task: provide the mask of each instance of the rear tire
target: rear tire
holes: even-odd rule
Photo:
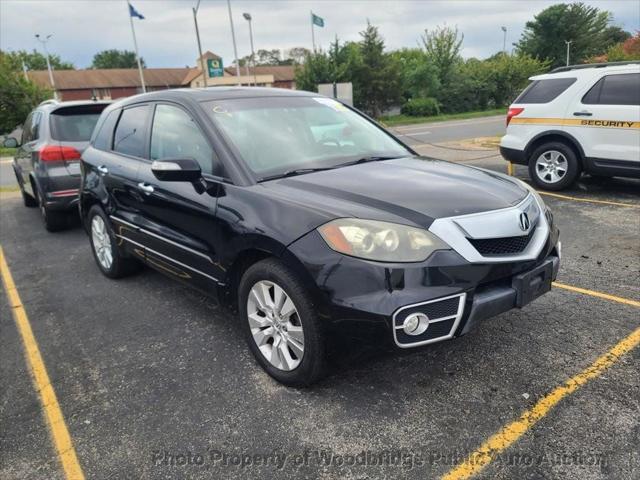
[[[561,190],[570,186],[576,181],[581,172],[581,165],[574,151],[568,146],[561,142],[550,142],[542,145],[535,149],[529,158],[528,162],[529,174],[532,181],[538,188],[549,190]]]
[[[130,275],[140,270],[141,264],[138,260],[124,255],[118,245],[118,239],[115,235],[108,218],[103,211],[98,205],[94,205],[89,211],[87,217],[90,242],[94,258],[101,272],[106,276],[113,279],[120,278]]]
[[[67,212],[61,211],[53,211],[45,206],[42,195],[38,195],[38,201],[42,218],[47,231],[52,232],[57,232],[63,230],[69,226],[69,217]]]
[[[38,206],[38,200],[26,193],[23,183],[14,169],[14,173],[20,190],[24,205],[27,207],[32,208]]]
[[[267,259],[254,264],[245,272],[240,281],[238,293],[240,322],[248,345],[256,360],[267,373],[282,384],[295,387],[306,387],[316,382],[325,374],[326,368],[325,339],[324,331],[310,294],[304,289],[296,274],[277,259]]]

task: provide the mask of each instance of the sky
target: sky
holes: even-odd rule
[[[507,49],[519,39],[527,21],[543,9],[559,1],[533,0],[454,0],[442,1],[420,0],[407,1],[403,0],[231,0],[231,5],[239,58],[250,53],[248,24],[241,14],[247,12],[252,14],[255,49],[286,49],[299,46],[311,48],[310,11],[325,19],[325,28],[315,28],[316,46],[326,48],[337,35],[341,41],[358,39],[368,20],[379,28],[388,49],[417,46],[421,33],[440,25],[456,26],[464,35],[462,56],[485,58],[502,49],[503,39],[502,25],[507,27]],[[126,0],[0,0],[0,48],[6,50],[42,48],[33,36],[53,34],[48,46],[50,51],[73,63],[78,68],[89,68],[94,54],[105,49],[134,49]],[[140,53],[148,67],[174,67],[195,66],[197,48],[192,10],[198,0],[130,0],[135,8],[145,16],[145,20],[133,19]],[[201,0],[198,16],[203,51],[210,50],[223,57],[225,65],[232,64],[234,53],[226,0]],[[613,23],[633,32],[640,30],[640,2],[633,0],[586,1],[588,4],[613,13]]]

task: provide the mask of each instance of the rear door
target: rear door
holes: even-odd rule
[[[596,160],[600,159],[627,162],[632,162],[636,165],[640,165],[640,73],[617,72],[607,74],[585,88],[578,94],[572,111],[568,112],[567,118],[573,118],[568,123],[566,130],[576,138],[582,146],[586,157]]]
[[[202,289],[211,291],[211,286],[217,284],[223,272],[215,261],[216,254],[213,250],[212,241],[218,228],[215,215],[217,202],[215,181],[211,193],[198,193],[194,185],[188,182],[168,182],[158,180],[151,171],[151,165],[153,160],[193,158],[200,164],[203,174],[213,180],[213,176],[221,176],[221,166],[212,146],[194,116],[181,106],[169,103],[158,103],[155,107],[150,134],[149,161],[142,163],[138,174],[138,184],[141,201],[139,205],[140,217],[138,221],[147,250],[147,262],[168,274]]]
[[[141,200],[137,182],[138,172],[147,148],[147,135],[150,110],[150,104],[136,104],[110,112],[97,133],[94,145],[86,154],[85,167],[92,171],[85,173],[87,180],[94,179],[94,183],[101,185],[97,194],[111,219],[117,236],[127,249],[144,258],[144,249],[137,226],[140,216],[138,209]]]

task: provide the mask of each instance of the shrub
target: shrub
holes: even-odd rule
[[[408,101],[402,106],[401,111],[402,114],[410,116],[434,116],[440,114],[439,102],[434,98],[415,98]]]

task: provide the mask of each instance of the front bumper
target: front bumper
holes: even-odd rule
[[[554,280],[559,268],[558,229],[552,225],[546,244],[534,260],[505,263],[470,263],[453,250],[435,252],[426,262],[406,264],[389,264],[370,262],[341,255],[328,248],[318,233],[313,231],[288,247],[310,276],[316,305],[320,316],[326,318],[328,331],[337,335],[352,337],[377,344],[383,343],[394,348],[414,347],[449,339],[468,333],[483,320],[507,311],[518,306],[518,295],[513,283],[514,277],[548,264]],[[427,313],[430,320],[427,337],[409,338],[400,327],[406,316],[422,309]]]

